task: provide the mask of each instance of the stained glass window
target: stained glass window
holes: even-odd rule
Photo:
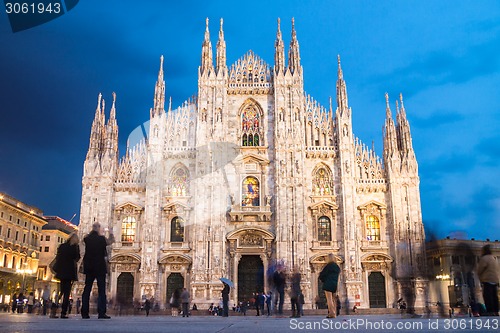
[[[317,170],[313,178],[313,193],[316,195],[332,195],[332,190],[331,186],[332,184],[330,171],[323,167],[321,167],[321,168]]]
[[[172,175],[171,180],[171,195],[174,196],[185,196],[189,194],[188,191],[188,175],[187,170],[181,167],[176,170],[175,171]]]
[[[259,187],[259,181],[254,177],[250,176],[245,178],[242,184],[242,206],[260,206]]]
[[[127,216],[122,222],[122,230],[121,241],[124,242],[134,242],[135,238],[136,228],[136,219],[131,216]]]
[[[367,240],[372,241],[379,241],[380,239],[380,225],[379,221],[377,217],[372,215],[370,215],[366,217],[366,232]]]
[[[172,219],[171,224],[171,234],[170,236],[171,242],[183,242],[184,240],[184,220],[180,217],[177,216]]]
[[[318,241],[331,241],[331,222],[329,218],[325,216],[323,216],[319,218],[318,223]]]
[[[255,107],[250,105],[243,111],[242,116],[242,146],[259,146],[260,144],[259,135],[258,135],[260,128],[260,115],[258,111]]]

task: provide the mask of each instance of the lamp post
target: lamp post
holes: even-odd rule
[[[26,278],[26,274],[30,275],[34,272],[31,269],[23,268],[15,270],[17,273],[22,275],[23,278],[22,283],[22,289],[21,289],[24,294],[25,291],[25,286]],[[23,266],[27,267],[27,263],[24,263]]]

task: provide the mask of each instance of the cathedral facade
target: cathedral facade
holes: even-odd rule
[[[91,131],[89,148],[84,165],[80,227],[81,237],[90,231],[92,223],[99,222],[114,233],[116,240],[109,250],[110,273],[108,281],[109,298],[124,303],[152,297],[164,308],[175,288],[186,287],[191,293],[192,301],[203,308],[219,300],[223,285],[218,279],[225,276],[235,282],[229,298],[232,303],[250,298],[255,291],[269,291],[267,273],[278,260],[290,271],[296,267],[302,273],[302,287],[307,308],[324,297],[318,277],[329,253],[334,253],[341,268],[339,295],[343,303],[362,308],[392,307],[399,298],[414,298],[416,306],[424,306],[425,272],[424,232],[421,214],[418,168],[402,97],[396,104],[396,118],[392,116],[387,94],[386,120],[383,133],[384,147],[382,159],[355,137],[352,128],[352,115],[339,57],[335,106],[324,107],[304,92],[303,71],[294,23],[287,58],[278,20],[273,67],[250,51],[228,68],[226,61],[226,45],[221,21],[214,57],[207,20],[198,75],[198,94],[175,109],[165,105],[165,87],[162,56],[151,111],[147,137],[118,157],[118,130],[114,94],[109,118],[106,122],[104,101],[100,95]]]

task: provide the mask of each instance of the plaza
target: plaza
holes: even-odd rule
[[[18,332],[54,332],[142,332],[146,331],[151,333],[162,332],[275,332],[310,331],[373,332],[446,332],[452,330],[464,330],[478,332],[498,331],[499,317],[486,317],[476,318],[472,317],[440,318],[435,317],[427,318],[404,318],[400,315],[342,315],[334,319],[327,319],[320,315],[302,317],[298,319],[293,318],[258,317],[250,315],[244,316],[231,316],[227,318],[210,316],[172,317],[167,315],[114,317],[110,320],[98,320],[96,316],[88,320],[84,320],[73,314],[70,319],[64,320],[35,315],[0,313],[0,331],[5,333]]]

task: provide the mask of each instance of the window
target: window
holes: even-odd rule
[[[122,222],[122,232],[121,241],[124,242],[134,242],[135,238],[136,223],[136,219],[131,216],[127,216]]]
[[[260,146],[260,135],[259,137],[260,129],[260,115],[258,109],[253,105],[248,105],[242,113],[242,119],[241,117],[242,125],[242,146]]]
[[[188,174],[187,170],[183,167],[180,167],[174,171],[171,177],[171,187],[170,194],[173,196],[184,196],[188,195]]]
[[[323,216],[319,218],[318,223],[318,241],[331,241],[331,222],[329,218],[325,216]]]
[[[2,226],[0,224],[0,235],[2,235]]]
[[[440,266],[441,263],[440,258],[441,257],[435,257],[434,256],[433,261],[434,266]]]
[[[18,240],[19,232],[20,231],[16,231],[15,236],[15,237],[16,242]]]
[[[44,252],[49,252],[49,247],[46,246],[44,249]]]
[[[16,267],[16,259],[14,256],[12,259],[12,264],[11,268],[15,269]]]
[[[178,217],[174,217],[171,222],[171,232],[170,239],[171,237],[171,242],[183,242],[184,240],[184,222],[182,218]]]
[[[10,227],[7,232],[7,238],[10,238],[11,231]]]
[[[250,176],[245,178],[242,184],[242,206],[260,206],[259,187],[259,181],[254,176]]]
[[[23,243],[27,242],[26,241],[26,234],[23,234]]]
[[[315,171],[313,178],[313,195],[332,195],[332,177],[331,172],[328,168],[324,167],[320,167]]]
[[[379,221],[377,217],[372,215],[368,215],[366,219],[366,232],[367,240],[372,241],[380,241],[380,226]]]
[[[50,235],[46,235],[45,239],[46,241],[50,241]]]

